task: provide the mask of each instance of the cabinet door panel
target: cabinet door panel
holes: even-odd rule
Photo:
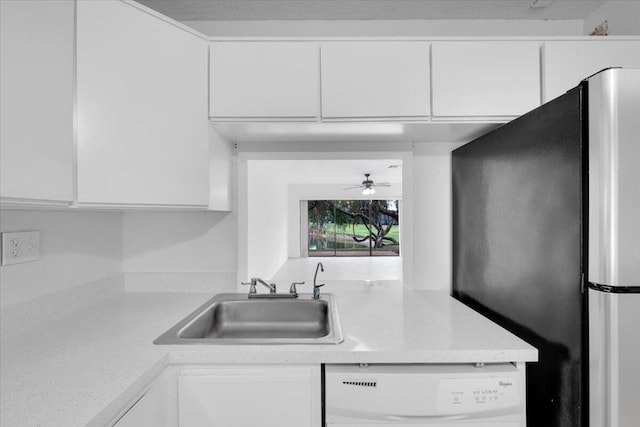
[[[159,427],[164,425],[164,421],[161,403],[154,395],[160,393],[155,390],[151,390],[133,405],[112,427]]]
[[[183,375],[178,378],[179,411],[180,427],[240,427],[256,425],[291,427],[320,426],[319,395],[319,378],[312,382],[312,368],[248,368],[230,367],[226,369],[203,369],[200,373]],[[313,387],[317,388],[314,393]]]
[[[210,43],[210,116],[217,119],[234,118],[292,118],[313,120],[318,117],[319,47],[314,43],[248,42]]]
[[[640,68],[640,41],[595,41],[561,41],[545,42],[543,48],[544,97],[545,102],[563,94],[570,89],[576,86],[585,78],[606,68],[613,67]]]
[[[207,42],[169,23],[124,2],[106,1],[80,1],[78,5],[78,47],[77,57],[78,79],[78,202],[83,203],[207,206],[208,198]]]
[[[0,5],[0,175],[0,197],[69,202],[73,200],[73,98],[74,4],[74,0],[50,1],[15,1],[1,0]]]
[[[540,105],[539,42],[513,42],[483,41],[479,42],[433,42],[432,47],[433,117],[509,117],[521,115]]]
[[[429,44],[425,42],[338,42],[322,44],[322,68],[321,72],[322,88],[322,118],[384,118],[388,117],[425,118],[430,115],[429,96]]]

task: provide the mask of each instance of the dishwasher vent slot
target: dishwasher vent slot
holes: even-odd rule
[[[359,381],[342,381],[342,384],[346,385],[350,385],[364,387],[377,387],[377,382],[373,381],[369,382]]]

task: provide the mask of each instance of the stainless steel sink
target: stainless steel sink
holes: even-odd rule
[[[218,294],[155,340],[154,344],[317,344],[336,344],[342,342],[343,338],[334,295],[325,293],[318,299],[312,299],[311,295],[300,294],[298,298],[290,298],[286,299],[274,298],[249,299],[247,294]]]

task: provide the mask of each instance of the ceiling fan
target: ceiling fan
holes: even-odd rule
[[[374,183],[374,181],[370,179],[370,173],[364,173],[365,179],[361,184],[346,188],[344,190],[356,189],[357,188],[362,188],[362,195],[371,195],[375,194],[375,187],[388,187],[392,185],[387,182]]]

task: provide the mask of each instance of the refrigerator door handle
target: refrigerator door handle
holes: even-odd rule
[[[640,294],[640,286],[615,286],[593,282],[589,282],[589,288],[598,291],[607,293],[624,294]]]

